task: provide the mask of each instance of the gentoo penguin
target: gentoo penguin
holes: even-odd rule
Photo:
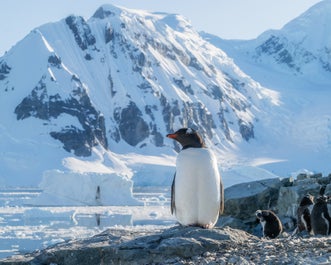
[[[312,228],[311,225],[311,213],[314,202],[313,201],[313,196],[309,194],[306,194],[302,199],[297,210],[297,232],[308,231],[306,232],[310,233]]]
[[[220,213],[222,215],[224,208],[224,192],[221,177],[218,169],[216,157],[205,145],[200,135],[194,130],[190,128],[182,128],[175,132],[167,135],[167,137],[176,140],[183,146],[177,157],[176,164],[176,170],[171,189],[171,214],[175,213],[176,218],[181,225],[188,226],[197,226],[205,228],[213,228],[217,221]]]
[[[327,205],[328,199],[329,198],[324,195],[325,188],[327,187],[323,186],[321,188],[319,197],[317,198],[312,210],[311,215],[311,222],[313,233],[316,235],[329,235],[331,231],[330,226],[331,228],[331,218],[329,214]]]
[[[258,219],[259,219],[262,226],[263,233],[263,237],[272,238],[272,239],[277,237],[282,231],[283,230],[281,222],[277,215],[273,212],[269,210],[257,210],[255,214]]]

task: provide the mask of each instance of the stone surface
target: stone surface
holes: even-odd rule
[[[245,220],[254,217],[255,211],[258,209],[269,209],[275,206],[277,202],[279,190],[282,184],[281,180],[277,178],[260,181],[257,181],[246,183],[237,184],[225,189],[225,210],[224,215],[229,215],[234,218]]]
[[[93,264],[218,264],[303,264],[307,265],[330,264],[331,260],[331,239],[327,237],[309,237],[305,236],[289,237],[285,234],[280,238],[272,240],[266,239],[260,239],[240,230],[232,229],[228,227],[208,230],[194,227],[182,227],[177,226],[159,230],[136,230],[112,229],[88,239],[61,243],[47,249],[23,256],[17,256],[1,260],[0,264],[6,265],[31,264],[37,265],[46,264],[76,265]]]
[[[78,264],[82,265],[87,264],[140,264],[163,263],[167,260],[178,259],[189,259],[194,256],[198,256],[202,255],[206,252],[213,252],[227,248],[234,244],[242,244],[248,241],[258,242],[259,239],[241,230],[232,229],[228,227],[209,230],[193,227],[186,227],[176,226],[168,229],[151,231],[145,230],[135,231],[116,229],[111,229],[93,237],[85,240],[61,243],[47,249],[24,256],[17,256],[3,260],[0,264]]]

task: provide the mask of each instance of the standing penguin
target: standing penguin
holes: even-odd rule
[[[302,199],[297,210],[297,232],[308,231],[306,232],[310,233],[312,228],[311,225],[311,213],[313,205],[313,196],[309,194],[306,194]]]
[[[216,158],[211,150],[207,149],[200,135],[194,130],[190,128],[182,128],[174,133],[166,135],[167,137],[176,140],[182,145],[182,149],[177,157],[176,164],[176,172],[173,181],[171,191],[171,212],[175,214],[178,221],[181,225],[198,226],[205,228],[213,228],[217,221],[220,213],[222,215],[224,208],[224,193],[222,181],[219,172]]]
[[[327,204],[328,198],[324,194],[326,186],[322,186],[320,190],[320,194],[318,198],[317,198],[312,210],[311,215],[311,223],[313,232],[316,236],[317,234],[324,235],[329,235],[331,231],[331,218],[329,214]]]
[[[255,214],[258,219],[259,219],[262,226],[263,234],[264,237],[272,238],[272,239],[277,237],[282,231],[283,230],[281,222],[277,215],[273,212],[269,210],[257,210]]]

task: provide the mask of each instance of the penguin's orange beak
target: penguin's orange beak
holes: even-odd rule
[[[175,133],[171,134],[167,134],[167,137],[172,139],[176,139],[177,138],[177,134]]]

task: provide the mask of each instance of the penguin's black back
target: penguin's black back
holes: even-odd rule
[[[313,207],[311,214],[311,221],[312,229],[315,235],[330,235],[331,218],[328,211],[327,202],[327,197],[323,196],[321,196],[317,198],[316,202]]]
[[[307,195],[303,197],[297,210],[297,222],[298,232],[306,231],[309,233],[310,233],[312,228],[311,225],[311,215],[309,207],[311,207],[313,204],[313,196],[312,196],[308,194]]]

